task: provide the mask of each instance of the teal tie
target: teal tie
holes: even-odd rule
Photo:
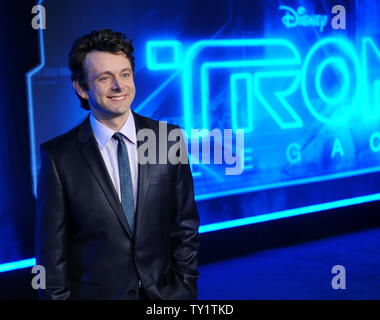
[[[121,203],[126,217],[131,230],[134,235],[134,203],[133,190],[129,160],[127,147],[126,146],[121,133],[115,133],[113,136],[114,139],[118,141],[118,157],[119,173],[120,181],[121,199]]]

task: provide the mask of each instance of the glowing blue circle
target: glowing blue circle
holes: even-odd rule
[[[333,105],[337,105],[344,101],[347,96],[349,92],[350,86],[350,79],[348,70],[347,65],[343,59],[339,57],[331,57],[324,60],[318,66],[316,75],[315,79],[315,83],[317,92],[320,97],[326,104]],[[341,73],[343,77],[343,83],[341,88],[338,94],[333,97],[329,97],[325,94],[321,84],[321,80],[323,72],[328,65],[332,65],[336,67]]]
[[[360,65],[358,57],[351,43],[347,39],[332,37],[325,38],[317,42],[309,51],[305,58],[302,70],[302,78],[301,83],[302,95],[307,108],[314,117],[323,123],[332,124],[345,121],[353,112],[359,99],[360,89]],[[316,110],[312,103],[308,94],[307,81],[308,70],[312,58],[317,51],[327,45],[333,45],[341,51],[345,58],[339,57],[332,57],[325,59],[328,62],[322,62],[322,68],[319,64],[320,76],[321,76],[323,70],[328,64],[335,63],[340,60],[344,59],[352,62],[354,69],[354,74],[346,76],[345,74],[347,70],[341,66],[341,61],[338,64],[340,69],[343,73],[344,81],[351,78],[357,79],[355,88],[343,88],[338,97],[330,98],[326,96],[320,88],[320,92],[317,93],[323,102],[331,106],[336,106],[337,102],[342,99],[346,90],[353,92],[353,96],[351,104],[344,109],[344,114],[338,117],[326,117]],[[316,79],[315,84],[319,83],[320,87],[320,80]]]
[[[371,135],[370,140],[370,147],[373,152],[379,152],[380,150],[380,134],[379,132],[375,132]],[[379,141],[379,142],[376,146],[375,143],[375,139],[378,139]]]

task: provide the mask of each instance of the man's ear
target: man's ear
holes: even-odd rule
[[[78,82],[79,81],[73,81],[73,85],[76,91],[81,98],[85,99],[89,99],[89,97],[86,91],[82,88]]]

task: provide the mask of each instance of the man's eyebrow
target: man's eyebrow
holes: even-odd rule
[[[112,75],[114,74],[110,71],[104,71],[100,73],[95,77],[97,78],[101,76],[107,74]],[[127,71],[131,72],[131,68],[128,67],[123,69],[119,72],[121,73]]]
[[[121,72],[127,71],[131,72],[131,68],[128,67],[123,69],[122,68]]]
[[[109,71],[106,71],[102,72],[96,75],[96,79],[97,78],[103,75],[107,74],[111,75],[113,74]]]

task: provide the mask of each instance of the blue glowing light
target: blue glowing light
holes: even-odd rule
[[[331,158],[334,158],[336,153],[340,153],[338,154],[342,157],[344,157],[344,150],[342,146],[341,141],[340,142],[339,138],[335,138],[331,154]]]
[[[34,110],[33,100],[32,85],[32,77],[37,73],[44,67],[45,63],[44,43],[43,30],[41,27],[39,30],[39,44],[40,64],[35,67],[26,73],[27,104],[28,106],[27,113],[28,111],[29,134],[30,144],[31,164],[31,168],[32,180],[34,196],[36,197],[37,193],[37,173],[38,171],[37,166],[36,143],[36,134],[35,129]],[[37,4],[40,5],[43,3],[43,0],[39,0]]]
[[[197,42],[190,47],[186,53],[183,72],[183,102],[184,124],[185,130],[190,133],[191,128],[195,128],[199,127],[209,129],[209,118],[208,114],[209,110],[209,73],[210,69],[226,69],[270,66],[299,65],[301,61],[300,55],[292,43],[284,39],[223,39],[219,40],[202,40]],[[281,58],[265,59],[233,60],[222,60],[230,48],[253,48],[259,50],[266,48],[287,50],[285,57]],[[208,49],[219,50],[218,58],[222,61],[203,61],[202,56]],[[201,123],[194,122],[195,105],[199,103],[202,111],[202,116]],[[196,64],[196,59],[201,61],[200,72],[201,81],[194,82],[194,78],[198,78],[195,74],[197,71],[193,69]],[[201,97],[201,102],[195,101],[197,96]],[[193,93],[196,89],[200,91],[200,95]],[[223,56],[222,52],[226,52]]]
[[[380,134],[379,132],[375,132],[371,135],[370,142],[370,147],[373,152],[380,152]]]
[[[290,143],[287,149],[286,155],[289,162],[293,164],[297,163],[301,161],[301,146],[297,143]]]
[[[256,72],[254,78],[254,91],[255,95],[273,119],[279,126],[282,129],[286,129],[299,128],[303,126],[303,121],[292,106],[287,101],[286,97],[291,96],[298,88],[300,81],[300,72],[289,70],[287,71]],[[260,84],[265,78],[272,87],[276,80],[287,78],[289,77],[294,79],[288,88],[280,91],[274,91],[269,88],[266,90],[262,90]],[[274,94],[280,104],[277,108],[284,108],[292,120],[293,121],[286,121],[282,119],[278,112],[275,110],[273,102],[269,103],[267,98],[272,94]]]
[[[347,65],[343,59],[339,57],[331,57],[327,58],[318,66],[315,78],[315,84],[317,92],[322,101],[329,105],[338,105],[342,103],[346,97],[349,92],[350,86],[349,79],[350,77]],[[324,91],[322,87],[322,76],[323,72],[328,65],[332,65],[338,69],[341,73],[343,79],[340,91],[332,98],[327,96]]]
[[[364,116],[370,119],[375,119],[380,117],[380,81],[372,78],[374,78],[370,71],[373,70],[379,70],[380,56],[380,51],[377,46],[374,42],[370,37],[364,37],[362,41],[362,70],[363,74],[362,77],[364,101]],[[372,53],[373,59],[369,59],[369,54]],[[378,71],[376,76],[379,77]]]
[[[36,265],[36,260],[35,258],[31,258],[29,259],[21,260],[17,261],[0,264],[0,273],[20,269],[32,267],[35,265]]]
[[[357,106],[359,100],[362,93],[361,88],[362,83],[361,78],[361,70],[358,57],[352,45],[349,40],[343,38],[333,37],[329,37],[318,41],[308,52],[304,60],[302,71],[302,76],[301,85],[303,98],[306,106],[314,117],[320,122],[328,124],[334,124],[345,121],[349,117],[350,117]],[[343,74],[343,85],[338,95],[332,98],[325,95],[321,87],[321,75],[323,70],[328,64],[332,64]],[[339,54],[345,56],[346,61],[351,62],[353,74],[349,75],[346,64],[342,57],[329,57],[322,61],[316,59],[318,51],[326,50],[329,46],[338,50]],[[318,64],[314,83],[316,87],[316,94],[312,94],[313,89],[307,83],[313,83],[308,81],[309,76],[314,77],[313,66],[313,62]],[[326,115],[324,111],[330,106],[333,108],[340,103],[339,113],[334,116]],[[321,112],[313,104],[312,100],[317,101],[322,100],[326,105]],[[357,79],[355,87],[349,86],[349,79]],[[348,99],[348,92],[353,92],[351,99]],[[351,100],[346,103],[342,103],[344,99]]]
[[[380,193],[370,195],[352,198],[328,202],[321,204],[313,205],[271,213],[250,217],[226,221],[205,225],[200,226],[199,231],[201,233],[205,233],[225,229],[238,227],[273,220],[285,218],[295,216],[318,212],[332,209],[354,205],[369,202],[380,200]]]
[[[230,78],[231,100],[231,116],[232,128],[235,133],[237,129],[241,129],[243,128],[246,133],[253,131],[253,112],[252,91],[253,85],[252,74],[248,73],[233,73]],[[244,127],[238,124],[238,114],[242,112],[243,107],[239,100],[239,96],[241,96],[241,91],[239,91],[241,84],[239,86],[238,83],[245,82],[244,86],[246,95],[246,107],[247,121],[248,125]]]
[[[169,40],[167,41],[148,41],[146,44],[147,68],[151,70],[172,70],[172,69],[176,70],[180,68],[182,62],[181,59],[181,49],[182,45],[179,41],[173,40]],[[160,61],[160,55],[160,51],[165,52],[161,56],[171,56],[171,61]]]

